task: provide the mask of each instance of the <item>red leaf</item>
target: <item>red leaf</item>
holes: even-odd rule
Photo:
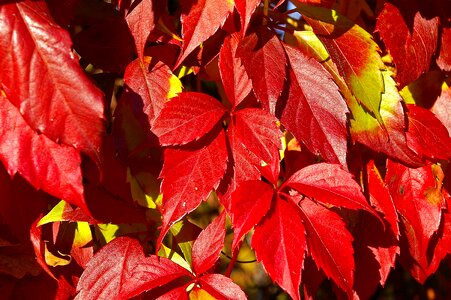
[[[219,121],[227,110],[222,104],[212,97],[206,94],[191,92],[186,92],[180,94],[165,105],[160,114],[155,121],[152,131],[158,136],[162,145],[182,145],[200,138],[210,131]]]
[[[352,242],[353,238],[346,228],[345,224],[337,214],[312,201],[308,198],[304,198],[299,204],[301,209],[303,222],[307,235],[307,241],[309,252],[313,258],[318,267],[322,269],[326,275],[330,278],[343,290],[349,292],[352,287],[354,279],[353,273],[354,269],[354,263]]]
[[[407,105],[408,110],[407,114],[409,123],[408,132],[406,133],[408,146],[416,152],[417,154],[435,159],[449,159],[451,156],[451,139],[446,128],[436,117],[432,112],[419,106],[413,105]]]
[[[83,195],[82,177],[80,167],[81,160],[79,152],[75,149],[71,147],[57,144],[42,134],[40,135],[29,126],[17,109],[8,99],[0,94],[0,159],[3,163],[11,176],[18,172],[37,189],[42,189],[46,192],[58,198],[64,199],[75,205],[79,206],[87,211],[87,209]]]
[[[276,103],[282,91],[286,75],[286,65],[287,63],[283,47],[278,37],[271,31],[262,28],[258,33],[253,33],[242,40],[237,50],[237,56],[241,58],[243,64],[249,77],[252,81],[253,89],[263,108],[272,113],[275,112]]]
[[[361,191],[359,184],[353,179],[351,174],[338,165],[324,163],[320,163],[305,167],[294,174],[284,183],[284,187],[288,186],[296,190],[300,193],[319,202],[329,205],[351,209],[363,209],[375,215],[376,214],[369,205]]]
[[[233,10],[233,1],[227,1],[203,0],[196,1],[194,0],[185,0],[180,3],[182,7],[182,14],[181,19],[183,40],[183,52],[178,60],[178,64],[184,60],[195,48],[212,36],[225,21],[227,17]]]
[[[270,208],[271,201],[275,190],[268,184],[258,180],[253,180],[242,182],[236,190],[232,194],[231,214],[234,231],[234,236],[232,244],[232,250],[235,249],[242,237],[260,221]]]
[[[188,294],[186,290],[186,286],[183,286],[173,289],[169,292],[157,298],[156,300],[189,300]]]
[[[443,124],[444,124],[448,131],[448,134],[451,135],[451,90],[448,86],[444,86],[441,93],[440,97],[436,100],[431,110],[442,123]]]
[[[346,167],[347,139],[346,116],[348,109],[346,104],[331,76],[316,60],[308,57],[296,49],[286,46],[285,49],[289,59],[292,69],[289,73],[290,83],[290,89],[287,103],[282,115],[281,121],[288,130],[293,133],[297,140],[303,141],[307,148],[313,153],[319,153],[328,161],[334,163],[340,163]]]
[[[204,273],[210,269],[218,259],[221,251],[224,245],[225,231],[225,219],[226,215],[223,211],[215,220],[202,231],[194,243],[192,249],[192,262],[195,273],[199,276],[200,274]]]
[[[149,124],[153,125],[155,119],[168,99],[168,95],[171,87],[170,84],[170,80],[173,75],[169,67],[159,62],[154,65],[150,66],[150,62],[147,60],[136,59],[127,66],[124,76],[124,82],[130,89],[141,97],[143,105],[142,109],[147,115],[149,120]]]
[[[0,80],[5,88],[7,94],[14,98],[10,99],[19,110],[25,120],[33,129],[45,134],[49,139],[71,145],[96,159],[101,142],[101,134],[103,130],[103,102],[101,93],[84,74],[71,50],[71,41],[68,33],[59,27],[51,20],[48,10],[44,1],[23,1],[17,3],[7,4],[0,6],[0,27],[2,28],[0,36]]]
[[[231,279],[220,274],[206,274],[199,279],[199,282],[202,288],[210,294],[218,299],[228,299],[232,300],[239,299],[248,299],[244,293],[238,285],[234,283]]]
[[[186,270],[168,259],[155,256],[145,257],[141,246],[138,241],[127,237],[118,237],[98,251],[89,262],[78,283],[77,288],[78,295],[75,299],[102,299],[106,298],[115,299],[127,299],[140,294],[144,291],[163,285],[173,280],[182,276],[190,276],[190,273]]]
[[[151,31],[154,29],[156,21],[158,20],[158,16],[155,16],[155,12],[153,0],[142,0],[137,2],[139,3],[130,10],[125,18],[127,22],[134,39],[139,58],[143,57],[144,48],[148,37]]]
[[[301,281],[301,274],[306,246],[305,233],[303,223],[301,218],[297,211],[298,209],[292,204],[280,198],[273,202],[273,206],[269,212],[265,217],[257,226],[254,234],[252,238],[252,247],[254,248],[258,261],[262,263],[270,277],[277,283],[294,299],[300,299],[299,288]]]
[[[161,172],[162,181],[161,190],[163,194],[163,223],[159,239],[158,244],[167,232],[172,224],[178,221],[184,216],[195,209],[201,202],[207,198],[211,191],[217,187],[226,170],[227,162],[227,150],[224,132],[221,130],[218,136],[214,137],[214,140],[207,141],[207,145],[202,144],[201,148],[191,149],[166,149],[163,169]]]
[[[239,105],[250,92],[252,88],[252,84],[243,66],[240,58],[235,56],[239,41],[239,37],[236,33],[231,36],[226,38],[221,48],[219,55],[219,67],[221,78],[227,97],[233,108]]]
[[[405,229],[404,234],[403,247],[401,250],[401,262],[405,268],[409,270],[414,277],[420,282],[424,282],[428,275],[427,270],[429,263],[427,256],[427,251],[430,240],[432,236],[439,228],[442,214],[442,210],[445,206],[445,202],[441,190],[441,180],[443,180],[443,174],[438,166],[428,165],[419,168],[413,169],[407,167],[389,160],[387,164],[387,172],[385,180],[388,185],[397,210],[403,218],[401,219]],[[415,262],[409,262],[412,258]]]
[[[251,152],[257,156],[260,161],[258,167],[263,167],[269,164],[269,168],[272,172],[267,179],[273,183],[277,181],[279,170],[279,154],[278,149],[282,148],[281,141],[282,134],[277,125],[277,119],[267,112],[263,110],[255,108],[247,108],[238,111],[234,114],[235,118],[235,123],[233,129],[236,133],[237,139]]]
[[[396,2],[396,6],[390,3],[386,3],[383,10],[378,17],[376,28],[389,51],[392,56],[397,69],[397,73],[396,78],[401,88],[418,78],[424,72],[428,70],[432,57],[436,50],[438,35],[438,17],[428,18],[422,16],[418,9],[416,1],[401,0]]]
[[[398,217],[394,203],[389,191],[373,161],[370,161],[367,165],[368,189],[370,198],[370,202],[377,212],[378,211],[384,215],[384,220],[388,222],[397,239],[399,235]]]
[[[437,65],[444,71],[451,71],[451,27],[444,27],[446,28],[442,28],[441,39],[441,45],[439,55],[437,58]]]
[[[240,16],[241,22],[241,32],[244,37],[244,35],[247,29],[251,18],[254,12],[258,6],[260,4],[261,0],[235,0],[235,6]]]

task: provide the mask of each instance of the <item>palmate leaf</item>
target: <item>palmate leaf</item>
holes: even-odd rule
[[[88,211],[83,194],[82,176],[80,166],[81,160],[79,151],[69,146],[64,145],[60,145],[56,143],[43,134],[39,134],[30,127],[24,119],[17,108],[5,96],[0,94],[0,159],[11,176],[18,172],[37,189],[41,189],[48,193],[57,197],[66,199],[67,201]]]
[[[204,200],[205,200],[213,189],[217,188],[226,170],[228,156],[224,131],[220,130],[218,134],[205,137],[207,140],[196,146],[198,148],[176,149],[169,148],[164,151],[165,158],[163,168],[160,175],[163,179],[161,189],[163,196],[163,202],[162,206],[163,214],[163,223],[158,243],[160,242],[169,229],[171,225],[178,221],[188,213],[192,211]]]
[[[437,17],[431,18],[423,16],[424,12],[418,11],[419,7],[418,1],[398,0],[393,3],[386,3],[383,10],[378,17],[376,29],[393,57],[397,70],[396,78],[401,88],[418,78],[421,74],[429,69],[431,59],[435,52],[437,46],[439,18]]]
[[[337,67],[339,74],[343,77],[356,99],[361,104],[382,124],[383,124],[379,111],[381,100],[381,95],[384,91],[384,84],[381,71],[385,68],[379,53],[379,49],[377,45],[373,40],[371,35],[363,29],[335,11],[319,7],[307,6],[296,1],[292,1],[299,9],[315,33],[324,45],[328,52],[333,62]]]
[[[44,134],[51,140],[73,146],[91,156],[94,160],[98,160],[98,153],[101,142],[101,134],[103,130],[103,102],[101,93],[84,74],[71,50],[71,41],[68,33],[58,26],[51,18],[46,5],[44,1],[23,1],[16,3],[5,4],[0,7],[0,75],[0,81],[11,102],[16,106],[27,123],[35,130]]]
[[[277,283],[294,299],[300,299],[299,288],[306,246],[306,239],[303,221],[297,211],[296,207],[292,203],[282,199],[276,199],[273,203],[272,208],[255,229],[255,232],[252,238],[252,246],[256,254],[257,260],[263,263],[263,265],[271,278]]]
[[[183,44],[182,53],[178,60],[179,63],[183,61],[193,50],[210,37],[223,25],[227,17],[233,10],[233,1],[207,0],[201,0],[197,1],[191,0],[185,0],[180,3],[182,8],[182,14],[181,18],[182,28]]]
[[[348,110],[345,102],[328,72],[316,61],[312,58],[308,57],[296,49],[286,46],[285,50],[289,59],[292,71],[289,72],[290,84],[290,90],[286,106],[282,114],[281,121],[284,125],[299,141],[303,141],[307,148],[313,153],[320,153],[323,158],[332,163],[340,163],[346,167],[347,140],[346,117]]]
[[[342,219],[335,213],[314,202],[308,198],[304,198],[299,204],[303,222],[307,236],[307,242],[310,255],[312,256],[317,266],[321,268],[327,276],[333,280],[340,288],[349,293],[352,287],[354,279],[354,263],[352,242],[353,238],[347,229]]]

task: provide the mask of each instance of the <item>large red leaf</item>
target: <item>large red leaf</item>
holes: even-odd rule
[[[362,209],[374,214],[376,214],[369,205],[361,191],[359,184],[353,178],[351,174],[338,165],[325,163],[320,163],[305,167],[292,175],[282,186],[292,188],[296,190],[300,193],[317,201],[325,204],[352,209]]]
[[[270,211],[255,228],[255,232],[252,238],[252,247],[254,248],[258,261],[262,263],[270,277],[277,283],[294,299],[300,299],[299,288],[306,246],[306,240],[304,228],[302,220],[297,211],[298,209],[290,202],[280,199],[276,199]]]
[[[137,3],[127,15],[125,18],[132,34],[134,38],[137,51],[139,59],[143,57],[144,48],[148,37],[151,31],[154,29],[156,21],[158,20],[158,16],[155,17],[154,0],[138,0]]]
[[[384,84],[381,72],[385,67],[378,52],[379,48],[369,33],[345,17],[340,15],[336,12],[320,7],[306,6],[301,4],[297,4],[300,8],[301,13],[326,48],[339,73],[344,79],[346,83],[359,103],[366,107],[371,114],[381,123],[381,117],[379,113],[381,99],[381,95],[384,91]]]
[[[286,106],[283,112],[281,121],[284,125],[299,141],[303,141],[307,148],[313,153],[319,153],[328,161],[334,163],[340,163],[346,167],[347,139],[346,116],[348,112],[346,104],[338,89],[329,73],[314,59],[308,57],[296,49],[286,46],[285,49],[289,59],[292,69],[289,73],[290,83],[290,90]]]
[[[282,132],[278,128],[276,118],[264,110],[255,108],[248,108],[237,111],[234,115],[234,129],[236,136],[243,145],[259,159],[259,166],[263,167],[268,165],[271,173],[266,175],[271,177],[267,179],[274,183],[277,179],[279,171],[279,154],[278,149],[282,148],[281,143]]]
[[[408,110],[407,114],[409,123],[408,132],[406,133],[408,146],[416,152],[417,154],[435,159],[449,159],[451,156],[451,139],[446,128],[436,117],[433,113],[428,110],[416,105],[407,105]]]
[[[218,299],[242,300],[247,299],[245,294],[238,285],[234,283],[231,279],[220,274],[206,274],[199,279],[199,282],[202,288],[210,294]]]
[[[286,75],[286,65],[287,63],[283,47],[277,35],[265,28],[261,28],[257,33],[253,33],[243,39],[237,50],[237,56],[241,58],[244,66],[249,77],[252,81],[253,89],[263,108],[273,113],[275,112],[276,103],[282,91]]]
[[[270,207],[271,201],[275,190],[269,184],[256,180],[242,182],[236,190],[232,194],[231,214],[234,231],[234,236],[232,244],[232,249],[235,249],[242,237],[260,221],[262,217],[266,214]]]
[[[221,48],[219,55],[219,67],[221,78],[225,92],[231,105],[234,108],[239,105],[250,92],[252,88],[252,83],[248,77],[240,58],[235,56],[239,41],[239,37],[236,33],[231,36],[226,38]]]
[[[305,198],[298,203],[302,213],[302,217],[307,235],[308,250],[318,267],[342,289],[348,292],[352,289],[354,278],[353,274],[354,270],[354,261],[353,254],[352,237],[341,218],[335,213],[312,201],[308,198]]]
[[[103,130],[103,102],[101,93],[84,74],[71,50],[71,41],[68,33],[59,27],[50,17],[48,10],[44,1],[23,1],[18,3],[5,4],[0,7],[0,58],[0,79],[8,95],[12,95],[11,101],[19,110],[24,119],[33,129],[45,134],[51,140],[64,143],[75,147],[95,158],[101,143],[101,134]]]
[[[401,88],[418,78],[421,74],[429,69],[431,59],[435,52],[437,46],[439,17],[429,18],[424,17],[418,10],[417,1],[399,0],[395,4],[386,3],[383,10],[378,17],[376,28],[389,51],[392,56],[397,69],[397,73],[396,78]]]
[[[188,271],[166,258],[154,256],[145,257],[143,250],[138,241],[127,237],[119,237],[106,245],[90,260],[78,283],[77,288],[78,293],[76,299],[127,299],[140,294],[144,291],[163,285],[173,280],[183,276],[191,276]]]
[[[451,27],[444,27],[446,28],[442,28],[441,39],[441,44],[439,55],[437,58],[437,63],[440,68],[445,71],[451,71]]]
[[[430,240],[433,235],[439,228],[442,214],[442,210],[445,206],[445,201],[441,191],[441,186],[443,178],[443,173],[439,176],[441,171],[440,167],[435,165],[428,165],[415,169],[409,168],[401,164],[393,162],[389,160],[387,164],[387,172],[385,180],[389,188],[397,210],[402,217],[402,222],[404,230],[403,248],[401,250],[401,262],[419,282],[424,282],[428,275],[427,271],[429,263],[428,256],[428,248]]]
[[[161,174],[162,180],[161,190],[163,194],[163,202],[162,206],[163,214],[163,223],[160,235],[159,242],[163,238],[172,224],[180,220],[183,216],[192,211],[204,200],[205,200],[213,189],[217,188],[221,179],[226,171],[227,161],[227,150],[224,132],[221,130],[218,136],[208,139],[206,147],[203,143],[195,149],[165,149],[165,156],[164,164]]]
[[[244,35],[248,27],[251,18],[255,10],[258,6],[260,4],[261,0],[235,0],[235,6],[240,16],[241,22],[241,31]]]
[[[149,120],[149,124],[152,125],[156,117],[160,112],[165,103],[168,99],[171,87],[171,78],[174,76],[169,67],[164,64],[159,62],[151,66],[149,60],[136,59],[127,66],[124,76],[124,82],[132,91],[141,97],[143,106],[142,110],[147,114]]]
[[[31,128],[23,118],[18,109],[11,103],[9,99],[0,94],[0,159],[5,166],[9,174],[13,175],[18,172],[26,179],[37,189],[41,189],[54,196],[68,201],[87,210],[83,194],[82,178],[80,166],[81,160],[79,152],[74,148],[64,145],[60,145],[51,140],[43,134],[39,134]]]
[[[181,62],[197,47],[203,42],[213,35],[225,21],[227,16],[233,11],[233,1],[200,0],[185,0],[180,3],[182,7],[182,13],[181,20],[182,24],[183,46],[183,51],[178,61]]]
[[[224,211],[209,225],[202,231],[194,243],[192,249],[192,260],[193,268],[195,272],[198,276],[203,273],[209,270],[214,264],[218,260],[220,253],[223,248],[224,244],[225,232],[225,219],[226,215]]]
[[[180,94],[165,105],[161,112],[155,121],[152,131],[158,136],[162,145],[181,145],[198,139],[210,131],[218,122],[226,112],[226,108],[218,101],[212,97],[206,94],[193,92],[185,92]]]

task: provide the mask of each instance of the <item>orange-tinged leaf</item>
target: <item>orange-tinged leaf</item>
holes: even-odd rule
[[[15,3],[5,4],[0,7],[0,81],[11,102],[19,109],[20,113],[31,128],[42,133],[51,140],[72,146],[86,153],[97,161],[103,127],[103,103],[102,94],[86,76],[81,69],[75,56],[71,50],[71,41],[68,33],[51,20],[45,1],[23,1]]]

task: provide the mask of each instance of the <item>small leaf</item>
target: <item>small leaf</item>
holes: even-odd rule
[[[244,37],[244,35],[249,25],[250,20],[254,12],[258,6],[260,4],[261,0],[235,0],[235,6],[240,16],[241,22],[241,32]]]
[[[437,58],[437,65],[444,71],[451,71],[451,27],[445,27],[440,29],[442,30],[441,37],[441,41],[440,45],[441,45],[439,54]]]
[[[160,114],[155,121],[152,131],[158,136],[162,145],[182,145],[198,139],[206,134],[216,125],[226,112],[226,108],[218,101],[212,97],[206,94],[191,92],[186,92],[180,94],[165,105]]]
[[[214,264],[218,260],[220,253],[223,248],[224,244],[225,232],[225,212],[222,212],[215,220],[202,231],[196,240],[193,245],[192,252],[192,262],[195,273],[199,276],[201,274],[209,270]]]

